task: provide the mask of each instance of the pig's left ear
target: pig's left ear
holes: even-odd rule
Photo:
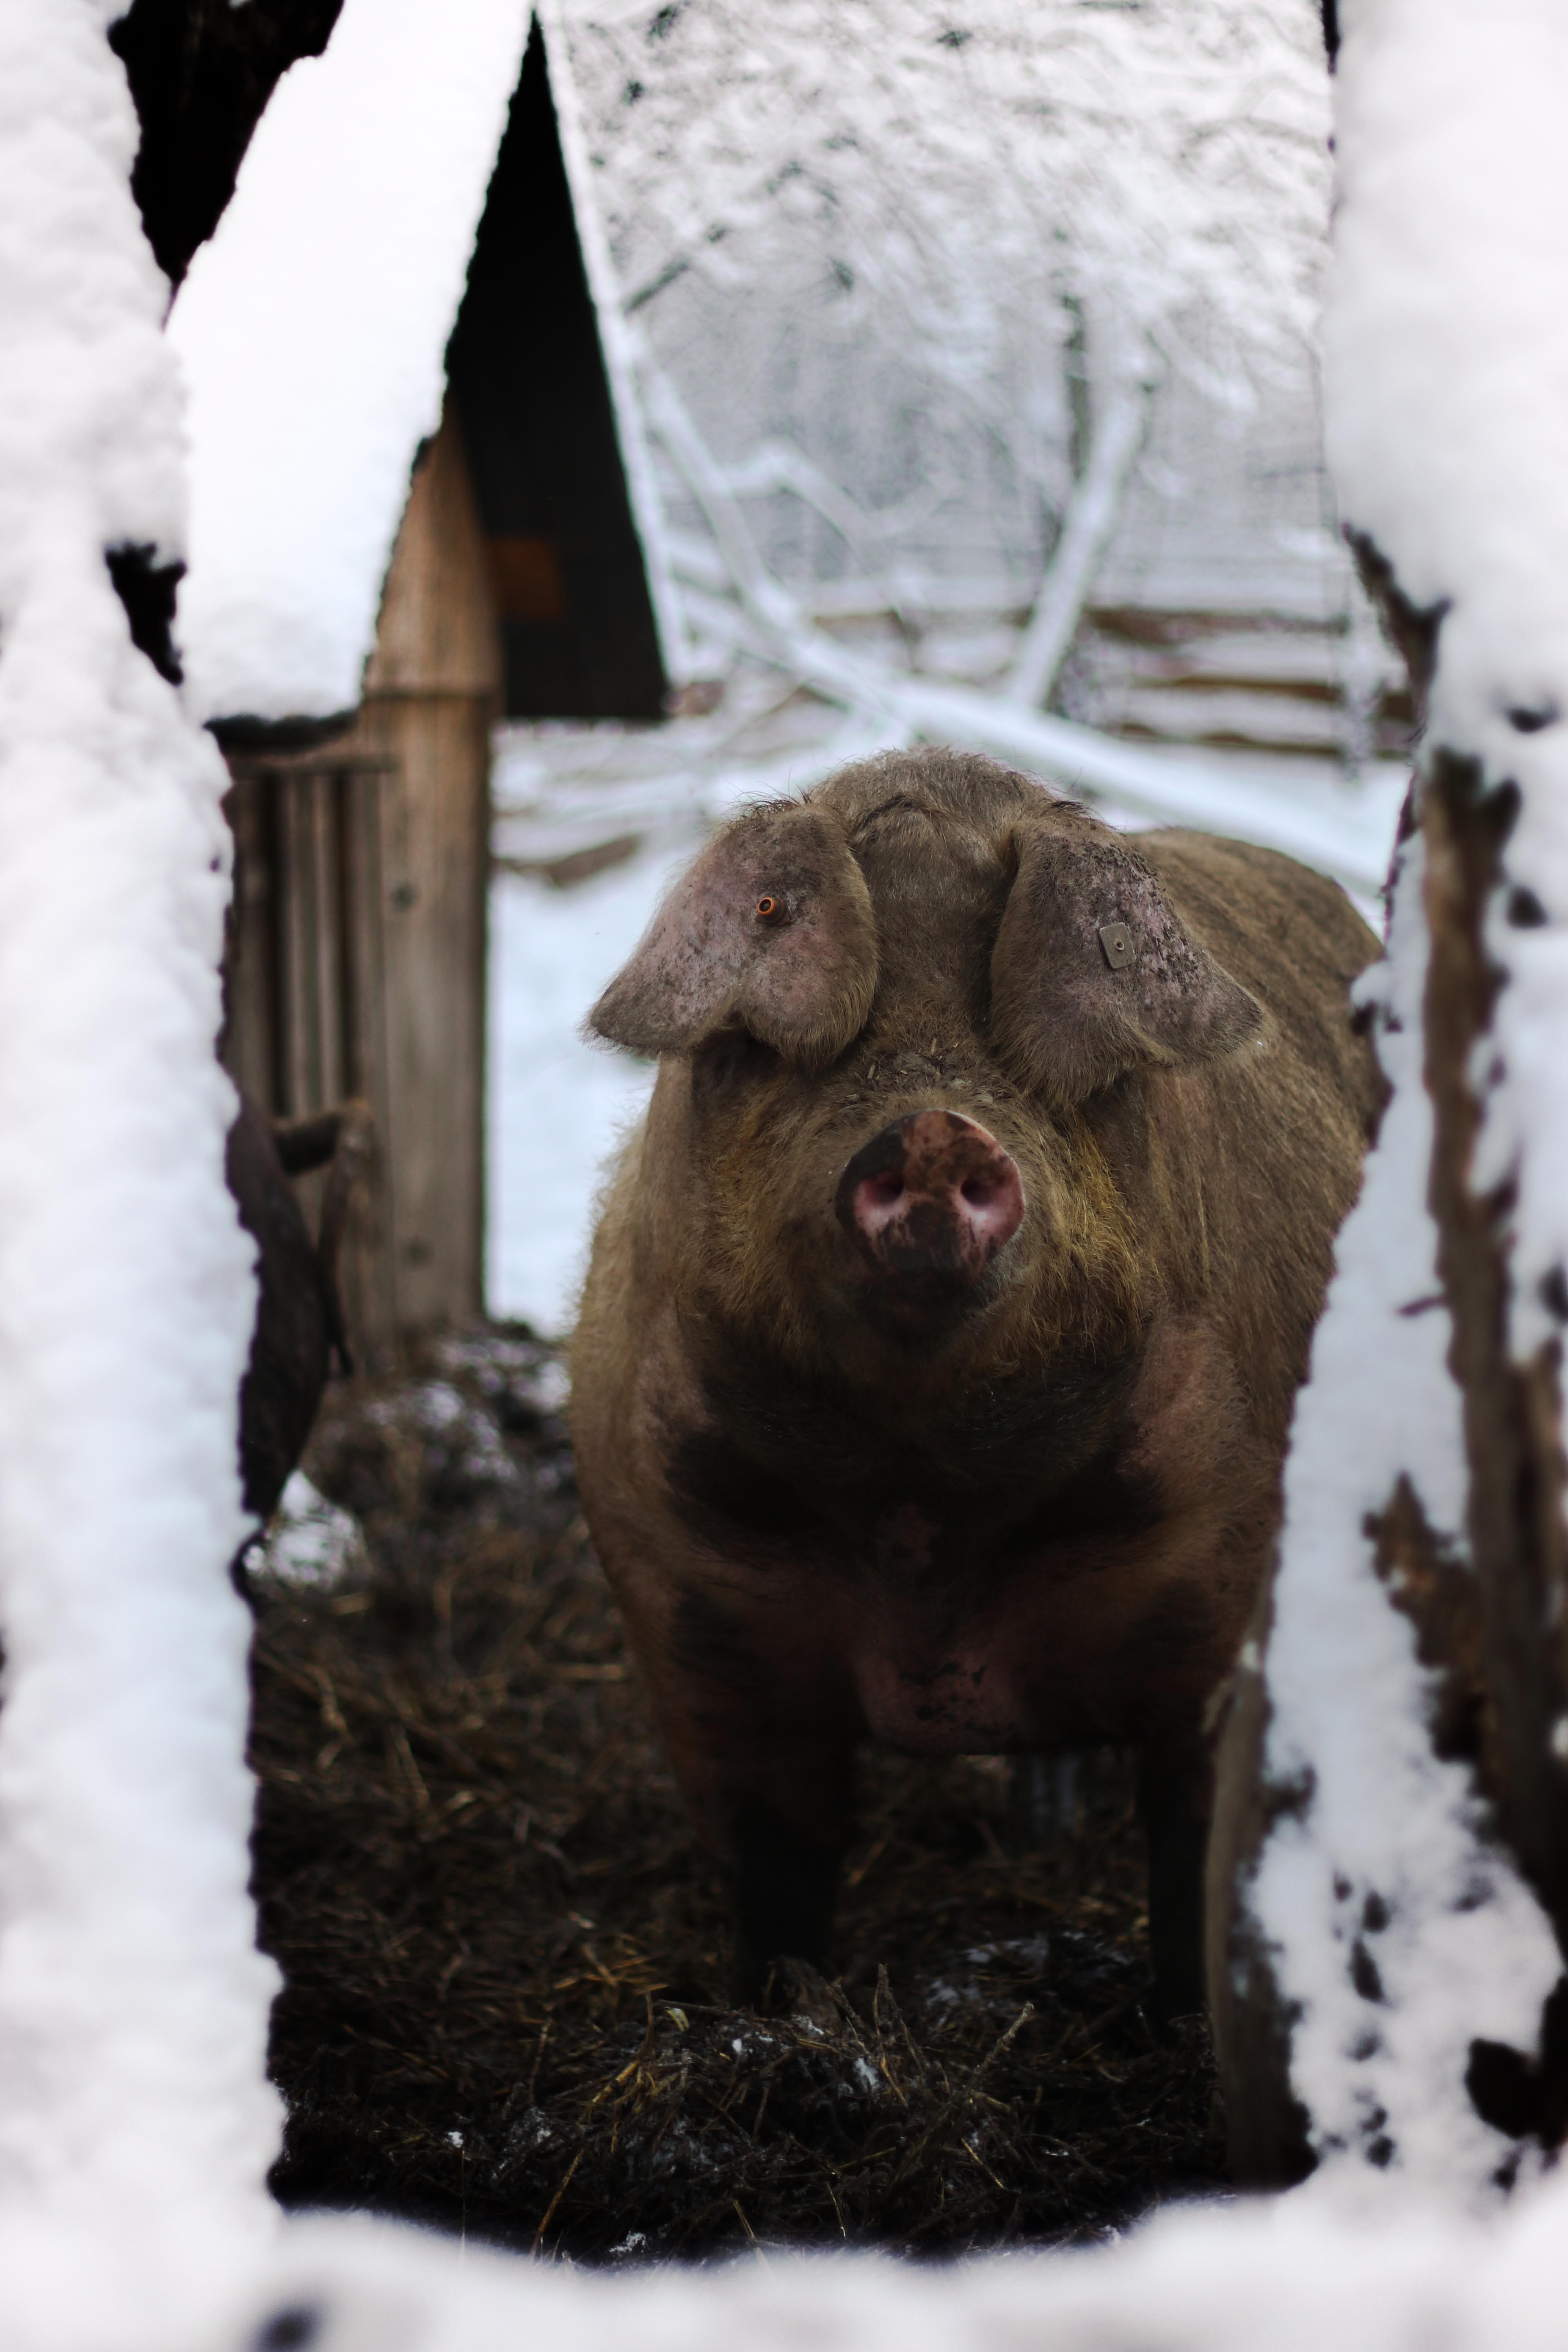
[[[1129,841],[1076,814],[1072,818],[1026,824],[1015,835],[1019,866],[993,952],[992,1025],[996,1045],[1035,1088],[1059,1108],[1079,1102],[1138,1066],[1187,1069],[1227,1053],[1258,1032],[1264,1021],[1258,1003],[1186,931],[1151,867]]]
[[[752,812],[726,828],[700,856],[667,897],[630,961],[613,981],[589,1016],[588,1030],[609,1041],[647,1055],[688,1051],[719,1030],[741,1026],[790,1061],[825,1068],[863,1027],[874,994],[878,963],[874,919],[867,886],[837,818],[829,811],[797,803]]]

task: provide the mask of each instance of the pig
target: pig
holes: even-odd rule
[[[1037,782],[977,757],[933,750],[887,754],[731,822],[700,852],[589,1018],[593,1034],[659,1061],[647,1117],[626,1146],[601,1210],[572,1354],[573,1416],[584,1509],[697,1832],[729,1879],[740,1995],[755,2000],[779,1958],[826,1962],[862,1741],[926,1756],[1133,1748],[1149,1852],[1151,1962],[1163,2018],[1203,2006],[1203,1863],[1212,1796],[1211,1711],[1247,1628],[1276,1531],[1288,1420],[1379,1095],[1348,989],[1379,945],[1336,885],[1273,852],[1178,829],[1125,836]]]

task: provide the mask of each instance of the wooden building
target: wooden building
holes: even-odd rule
[[[352,1225],[342,1283],[351,1333],[373,1349],[405,1330],[479,1311],[482,1295],[484,1004],[489,731],[501,705],[501,639],[459,429],[449,417],[419,465],[393,557],[362,706],[351,732],[294,756],[231,753],[236,866],[226,1058],[237,1082],[278,1116],[299,1117],[356,1095],[370,1104],[379,1138],[372,1181]]]
[[[382,594],[376,634],[352,720],[219,719],[234,782],[226,803],[237,847],[223,1055],[235,1078],[272,1115],[296,1118],[355,1096],[370,1104],[378,1143],[346,1246],[342,1284],[352,1340],[370,1361],[387,1356],[408,1333],[479,1312],[483,1297],[486,940],[490,731],[500,717],[658,717],[667,686],[597,323],[580,249],[542,41],[534,27],[507,121],[447,353],[447,404],[438,431],[418,455]]]

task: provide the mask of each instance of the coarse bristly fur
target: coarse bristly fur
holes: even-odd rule
[[[1152,1940],[1170,2007],[1197,1999],[1197,1894],[1210,1783],[1204,1712],[1240,1645],[1273,1534],[1288,1416],[1378,1095],[1369,1051],[1352,1028],[1347,988],[1377,945],[1336,886],[1272,853],[1186,832],[1122,836],[1035,782],[978,758],[937,751],[884,755],[724,830],[696,862],[592,1017],[599,1034],[664,1055],[647,1118],[626,1150],[600,1220],[574,1355],[574,1419],[586,1510],[700,1833],[731,1875],[742,1955],[822,1957],[862,1738],[931,1754],[1131,1744],[1142,1750],[1152,1855]],[[1015,1163],[1023,1220],[975,1278],[874,1279],[835,1202],[853,1156],[912,1114],[935,1109],[974,1123]]]

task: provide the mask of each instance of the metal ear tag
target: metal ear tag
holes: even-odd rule
[[[1107,964],[1112,970],[1121,970],[1134,960],[1135,949],[1132,932],[1126,923],[1115,922],[1099,927],[1099,937]]]

